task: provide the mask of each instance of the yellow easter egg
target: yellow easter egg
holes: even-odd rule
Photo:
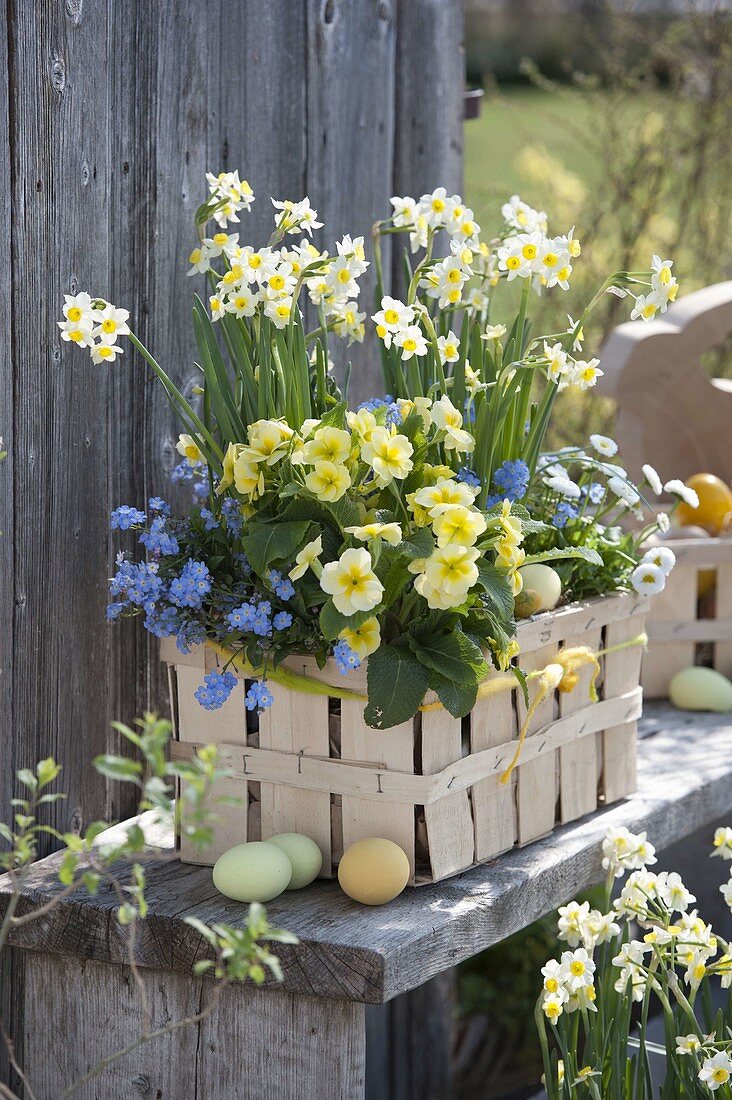
[[[682,501],[676,507],[676,519],[682,525],[698,525],[707,529],[710,534],[717,535],[729,526],[732,509],[732,491],[728,485],[715,475],[708,473],[699,473],[688,478],[685,484],[697,493],[700,504],[695,509]]]
[[[533,563],[519,569],[519,573],[523,581],[522,594],[526,592],[526,599],[531,601],[537,611],[543,611],[552,610],[557,604],[561,596],[562,588],[561,579],[555,570],[543,563]]]
[[[224,895],[234,900],[244,902],[268,902],[283,892],[288,886],[292,876],[292,866],[285,852],[275,845],[264,842],[251,842],[235,846],[223,853],[215,863],[212,874],[214,886]]]
[[[317,844],[308,836],[296,833],[284,833],[269,838],[267,842],[280,848],[288,858],[292,867],[292,877],[286,889],[289,891],[301,889],[310,884],[319,875],[322,865],[322,854]]]
[[[669,686],[669,697],[672,704],[679,709],[693,711],[710,711],[722,713],[732,711],[732,683],[724,676],[713,669],[704,667],[689,667],[674,674]]]
[[[409,861],[404,851],[392,841],[382,838],[367,838],[354,843],[346,849],[338,867],[338,878],[342,889],[352,899],[366,905],[381,905],[391,901],[403,891],[410,877]]]

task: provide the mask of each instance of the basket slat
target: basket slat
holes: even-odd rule
[[[425,819],[433,879],[436,881],[471,866],[474,861],[474,829],[467,789],[460,790],[424,807]],[[422,750],[422,771],[426,774],[436,773],[462,757],[462,722],[441,708],[424,712],[422,716],[421,744]]]
[[[602,735],[603,745],[603,764],[602,787],[605,802],[611,803],[624,797],[636,790],[637,718],[607,728]],[[606,697],[620,696],[638,684],[643,653],[639,647],[630,647],[607,655],[605,659],[604,690]],[[605,646],[609,648],[633,638],[643,630],[645,616],[632,616],[623,622],[609,624],[605,633]]]
[[[560,799],[561,822],[567,823],[595,810],[597,806],[598,749],[596,737],[587,736],[559,749]],[[588,665],[578,671],[578,684],[572,692],[560,694],[559,703],[560,715],[565,716],[575,713],[586,705],[593,669]],[[584,635],[565,639],[565,647],[588,645],[596,651],[601,648],[602,629],[587,631]]]
[[[725,639],[716,643],[714,647],[714,666],[720,673],[732,678],[732,560],[724,564],[720,564],[717,569],[716,586],[716,613],[717,619],[723,621],[727,628]]]
[[[518,772],[517,788],[518,844],[523,845],[551,832],[555,824],[557,797],[557,752],[552,752],[534,760],[522,759]],[[527,741],[556,717],[557,702],[554,695],[550,694],[537,709],[528,727]],[[549,645],[524,655],[522,666],[526,672],[544,668],[557,653],[557,645]],[[523,697],[518,695],[518,710],[519,721],[522,726],[527,712]],[[535,683],[529,692],[531,699],[538,688]]]
[[[363,717],[363,704],[354,700],[341,700],[341,754],[347,760],[371,760],[381,762],[386,769],[407,773],[414,772],[414,738],[412,721],[384,731],[373,729],[366,724]],[[409,858],[411,878],[415,877],[415,806],[409,802],[395,802],[355,797],[344,793],[342,797],[342,832],[344,849],[360,838],[377,835],[391,840],[403,848]]]
[[[472,803],[475,833],[475,856],[478,861],[487,860],[514,846],[517,836],[516,803],[517,774],[515,770],[509,783],[501,784],[499,775],[492,775],[475,783],[472,789]],[[471,716],[471,750],[474,754],[510,741],[515,735],[516,723],[512,693],[503,693],[493,697],[478,700]]]

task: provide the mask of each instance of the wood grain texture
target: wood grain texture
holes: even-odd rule
[[[81,1100],[115,1100],[139,1095],[167,1100],[192,1100],[196,1096],[226,1100],[261,1100],[270,1097],[287,1100],[318,1096],[326,1100],[363,1100],[365,1065],[364,1006],[258,990],[249,984],[229,987],[209,1017],[142,1046],[109,1066],[75,1094]],[[33,1083],[38,1100],[57,1100],[63,1089],[83,1075],[100,1060],[134,1040],[145,1029],[138,993],[126,968],[33,953],[25,955],[26,1045],[25,1069]],[[199,1013],[208,1003],[213,983],[180,975],[145,971],[142,975],[154,1027],[163,1027]]]
[[[406,891],[387,908],[371,910],[349,900],[334,883],[316,883],[299,895],[284,895],[267,905],[272,920],[300,936],[300,946],[280,949],[287,992],[371,1002],[387,1001],[520,929],[601,878],[601,842],[609,825],[624,825],[633,830],[646,829],[659,850],[732,809],[732,724],[726,716],[682,714],[663,704],[649,705],[643,724],[648,735],[639,744],[638,789],[631,797],[582,821],[561,827],[548,838],[442,883]],[[188,913],[209,921],[241,919],[243,907],[216,893],[208,868],[184,866],[174,862],[151,865],[148,877],[151,914],[141,928],[138,949],[139,963],[150,968],[187,972],[205,950],[201,938],[182,921]],[[50,916],[28,924],[17,939],[22,946],[43,952],[125,963],[125,944],[113,916],[115,898],[104,889],[95,900],[79,897],[64,903]],[[53,894],[59,856],[53,856],[34,867],[27,905]],[[0,880],[0,903],[9,886]]]
[[[645,696],[650,699],[667,698],[669,682],[675,673],[693,664],[695,648],[693,641],[654,641],[654,634],[668,622],[680,625],[696,620],[697,602],[697,570],[695,566],[686,562],[675,567],[663,591],[657,594],[654,598],[647,626],[649,645],[641,663],[641,681]]]

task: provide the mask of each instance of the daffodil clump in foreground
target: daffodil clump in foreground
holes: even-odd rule
[[[536,1012],[545,1066],[544,1079],[549,1100],[587,1096],[601,1100],[703,1098],[714,1092],[720,1097],[732,1098],[732,951],[730,943],[705,922],[694,907],[695,899],[676,872],[652,872],[649,868],[656,863],[655,850],[644,833],[634,834],[621,826],[609,830],[603,843],[603,867],[607,873],[605,912],[591,909],[590,903],[573,901],[559,909],[558,937],[568,948],[542,968],[543,986]],[[712,855],[732,860],[732,828],[716,829]],[[649,1012],[663,1014],[665,1042],[661,1047],[646,1036]],[[665,1055],[665,1082],[653,1092],[648,1054]],[[732,879],[719,889],[732,910]],[[611,902],[615,880],[625,879],[618,896]]]
[[[332,657],[344,675],[368,658],[368,722],[380,728],[408,720],[431,689],[454,717],[467,714],[490,667],[516,670],[515,616],[524,565],[551,560],[562,580],[564,600],[629,588],[657,592],[673,564],[668,551],[640,559],[640,541],[666,521],[663,515],[633,535],[619,525],[628,512],[643,516],[647,490],[661,491],[651,466],[640,489],[630,484],[611,440],[594,435],[588,446],[546,456],[541,449],[556,394],[565,386],[592,387],[601,373],[597,360],[580,358],[585,324],[602,293],[630,295],[644,319],[665,308],[677,292],[670,262],[654,257],[651,271],[614,273],[577,319],[560,322],[556,332],[532,336],[528,316],[532,293],[563,293],[582,250],[573,231],[550,237],[544,216],[514,197],[503,208],[505,228],[499,239],[484,243],[471,210],[441,188],[418,200],[395,196],[391,218],[374,226],[373,251],[379,307],[371,317],[380,347],[386,396],[348,408],[349,364],[339,389],[332,366],[337,347],[363,340],[367,318],[359,306],[359,281],[370,266],[362,238],[345,236],[330,254],[316,246],[311,235],[322,226],[309,201],[274,201],[274,231],[264,248],[245,245],[231,228],[255,201],[250,185],[234,172],[207,176],[210,195],[195,216],[200,240],[189,257],[189,275],[209,282],[208,304],[196,294],[192,313],[201,383],[189,401],[131,329],[128,311],[85,293],[67,296],[60,337],[89,351],[95,364],[115,363],[126,337],[156,374],[182,423],[174,481],[190,483],[194,503],[185,516],[174,516],[163,498],[152,497],[144,510],[124,504],[112,514],[112,529],[136,532],[145,560],[123,551],[110,587],[109,619],[138,614],[156,637],[174,636],[181,651],[208,640],[258,671],[245,696],[248,708],[260,711],[272,702],[266,675],[289,655],[311,654],[321,667]],[[385,293],[380,260],[381,240],[386,235],[406,235],[404,299]],[[196,694],[202,706],[216,709],[230,696],[236,677],[228,669],[208,674]],[[509,325],[494,320],[499,307],[516,315]],[[314,318],[309,331],[302,311]]]

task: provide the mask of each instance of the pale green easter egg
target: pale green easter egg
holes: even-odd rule
[[[292,876],[292,866],[285,852],[275,845],[264,842],[251,842],[234,846],[220,856],[213,868],[213,883],[220,892],[231,899],[243,902],[268,902],[283,892],[287,887]]]
[[[293,833],[284,833],[268,838],[267,843],[275,845],[283,851],[290,861],[292,868],[292,876],[287,890],[298,890],[310,884],[318,875],[322,866],[322,854],[317,844],[309,837],[303,834]]]
[[[524,598],[531,598],[537,611],[546,611],[555,608],[561,596],[562,590],[562,585],[560,577],[554,569],[542,563],[534,563],[520,568],[519,573],[523,581],[523,588],[517,599]]]
[[[679,709],[694,711],[711,711],[723,713],[732,711],[732,683],[720,673],[712,669],[703,667],[689,667],[675,674],[669,685],[669,697],[673,705]]]

